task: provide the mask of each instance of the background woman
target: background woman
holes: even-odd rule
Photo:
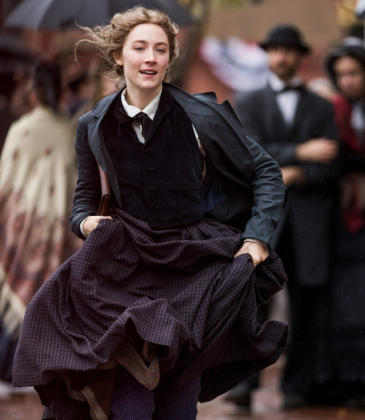
[[[365,50],[359,46],[343,46],[333,50],[327,58],[326,69],[340,92],[334,97],[335,118],[342,143],[341,154],[341,212],[337,218],[337,234],[334,273],[332,282],[330,336],[330,355],[326,361],[330,363],[327,374],[329,378],[327,397],[330,403],[345,403],[346,405],[365,406],[365,309],[364,305],[365,297],[364,279],[365,267],[365,101]]]
[[[261,327],[256,322],[257,307],[282,287],[286,279],[280,260],[268,249],[285,200],[285,189],[278,166],[255,142],[247,138],[229,104],[217,105],[215,95],[207,94],[193,96],[164,81],[177,54],[177,28],[163,12],[138,7],[114,16],[110,24],[87,32],[113,66],[119,82],[125,79],[126,86],[101,101],[79,120],[76,147],[78,163],[78,180],[71,220],[71,229],[86,240],[81,250],[57,271],[32,301],[23,326],[15,363],[14,382],[16,386],[35,385],[46,408],[43,418],[150,420],[154,418],[191,420],[196,418],[198,400],[207,402],[276,360],[285,346],[287,331],[286,323],[270,322]],[[113,207],[109,216],[97,216],[101,193],[98,165],[106,172],[110,181]],[[42,314],[44,321],[40,330],[35,328],[34,322]],[[215,221],[238,224],[240,231]]]
[[[68,121],[58,111],[58,106],[62,93],[62,82],[60,69],[55,65],[48,63],[40,63],[34,68],[32,76],[33,98],[37,105],[31,113],[24,116],[11,126],[1,155],[0,168],[0,353],[0,378],[11,381],[14,353],[26,307],[34,295],[50,275],[68,258],[77,250],[81,242],[70,235],[68,227],[68,220],[72,205],[73,190],[76,183],[76,168],[72,129]]]

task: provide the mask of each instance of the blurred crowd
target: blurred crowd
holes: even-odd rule
[[[255,51],[246,45],[237,48],[237,42],[231,41],[222,70],[227,78],[233,78],[238,65],[247,64],[251,76],[239,84],[234,108],[247,134],[260,144],[280,165],[289,196],[272,246],[282,259],[289,278],[287,294],[290,334],[282,383],[286,406],[331,405],[365,406],[365,205],[365,50],[361,38],[347,38],[325,55],[323,65],[326,76],[304,83],[300,71],[303,60],[311,51],[311,46],[305,43],[305,35],[292,26],[284,25],[271,29]],[[79,62],[74,59],[74,45],[67,45],[50,58],[30,56],[19,41],[3,33],[0,37],[0,329],[0,379],[11,382],[12,361],[25,309],[36,292],[52,273],[82,245],[71,233],[68,224],[77,174],[74,141],[78,118],[93,107],[98,101],[116,90],[101,61],[87,45],[79,48]],[[242,408],[250,408],[252,391],[259,386],[259,377],[253,377],[231,390],[225,397]],[[270,306],[266,306],[257,315],[261,324],[270,316]],[[218,50],[226,47],[214,44],[215,51],[206,52],[212,61],[219,60]],[[251,52],[254,62],[251,68],[249,59]]]
[[[29,55],[25,47],[16,38],[4,33],[0,39],[0,142],[0,341],[0,378],[11,383],[14,354],[26,307],[36,292],[59,266],[75,253],[82,243],[70,230],[69,222],[77,176],[77,165],[74,145],[78,118],[93,108],[98,101],[116,90],[114,83],[104,75],[103,64],[95,53],[86,45],[79,48],[77,62],[74,55],[74,43],[64,45],[53,57]]]
[[[286,353],[286,363],[282,379],[285,407],[293,407],[312,405],[339,405],[365,407],[365,343],[363,333],[365,325],[364,301],[365,245],[365,142],[365,51],[361,40],[345,39],[341,44],[327,52],[323,64],[328,78],[314,81],[306,86],[299,74],[302,61],[312,51],[296,27],[283,25],[273,29],[259,46],[267,52],[269,71],[267,86],[237,95],[236,112],[247,134],[256,140],[280,165],[284,181],[289,191],[289,197],[272,245],[281,258],[289,278],[288,292],[290,337]],[[251,391],[258,386],[258,378],[254,377],[229,392],[226,398],[243,407],[250,407]],[[268,318],[268,309],[263,307],[258,316],[261,323]]]

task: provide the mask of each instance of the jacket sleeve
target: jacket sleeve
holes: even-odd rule
[[[88,139],[87,130],[87,122],[88,114],[86,114],[79,119],[78,124],[75,146],[77,159],[78,174],[77,185],[75,191],[74,204],[70,219],[71,230],[79,237],[84,239],[80,229],[80,224],[88,215],[97,215],[101,194],[101,188],[96,160],[91,150]]]
[[[253,204],[251,212],[251,217],[248,222],[243,233],[242,238],[255,238],[263,241],[270,245],[276,228],[279,222],[281,214],[286,202],[287,195],[287,191],[283,181],[281,171],[277,163],[262,148],[262,147],[250,138],[246,136],[246,144],[250,151],[252,156],[254,165],[252,175],[253,200]]]
[[[333,164],[327,165],[318,163],[306,162],[301,162],[300,165],[304,171],[305,179],[305,186],[308,187],[316,187],[314,186],[323,187],[328,183],[332,183],[337,179],[339,170],[339,161],[335,161]],[[338,134],[334,118],[334,112],[332,104],[325,100],[322,100],[318,109],[318,113],[319,121],[321,121],[321,129],[316,133],[318,138],[324,137],[333,141],[338,142]]]
[[[265,151],[277,161],[280,166],[294,165],[298,163],[295,154],[296,145],[284,142],[278,137],[276,142],[268,142],[265,138],[260,129],[260,105],[257,99],[251,98],[251,93],[243,93],[238,96],[236,100],[236,105],[235,107],[237,115],[248,136],[253,139],[263,147]]]

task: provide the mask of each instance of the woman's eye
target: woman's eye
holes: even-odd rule
[[[135,49],[139,51],[142,51],[143,49],[143,47],[136,47]]]
[[[165,53],[166,51],[163,49],[157,49],[157,52],[161,53]]]

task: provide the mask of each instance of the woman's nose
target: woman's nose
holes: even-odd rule
[[[145,61],[150,62],[154,62],[156,61],[155,54],[153,50],[148,50],[147,52]]]

